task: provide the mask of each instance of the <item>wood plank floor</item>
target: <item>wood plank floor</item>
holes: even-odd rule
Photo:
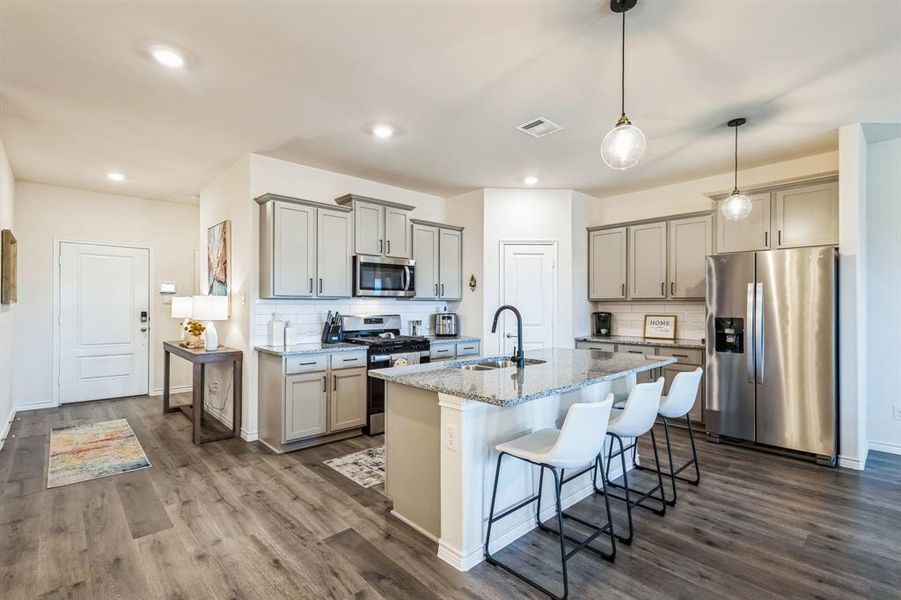
[[[541,598],[532,588],[486,563],[463,575],[436,558],[435,545],[389,515],[390,501],[377,490],[359,487],[321,462],[379,443],[380,439],[359,438],[281,456],[271,454],[260,444],[229,440],[197,448],[190,443],[190,424],[181,414],[162,415],[159,398],[142,397],[82,404],[20,414],[0,455],[0,597],[7,598],[406,598]],[[701,441],[702,486],[681,486],[679,504],[661,517],[642,511],[636,515],[636,541],[630,546],[619,545],[616,562],[611,565],[584,551],[569,562],[572,598],[901,598],[901,457],[872,452],[866,473],[828,469],[799,461]],[[127,417],[153,465],[150,469],[49,490],[44,488],[50,427],[94,422]],[[500,554],[555,586],[558,570],[553,537],[533,531]],[[597,517],[601,505],[596,497],[582,502],[577,511]],[[683,432],[676,433],[678,457],[687,453]],[[616,510],[617,524],[623,523],[624,512]]]

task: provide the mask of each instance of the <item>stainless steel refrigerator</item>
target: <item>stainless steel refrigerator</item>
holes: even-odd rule
[[[834,466],[838,451],[837,422],[838,391],[837,372],[837,248],[829,246],[707,256],[707,430],[711,436],[748,442],[807,455]]]

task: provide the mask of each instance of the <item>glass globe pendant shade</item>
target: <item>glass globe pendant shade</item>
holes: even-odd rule
[[[612,169],[623,170],[633,167],[638,164],[646,148],[646,139],[642,131],[634,125],[623,114],[616,126],[607,133],[603,141],[601,151],[603,161]]]
[[[752,210],[752,204],[751,200],[736,188],[731,195],[721,203],[721,213],[723,217],[729,220],[737,221],[748,217]]]

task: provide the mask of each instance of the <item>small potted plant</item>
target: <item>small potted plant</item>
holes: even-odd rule
[[[183,345],[189,348],[203,348],[204,344],[203,335],[205,328],[200,322],[192,320],[187,320],[184,325],[185,337]]]

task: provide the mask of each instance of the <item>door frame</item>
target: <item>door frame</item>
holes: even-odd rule
[[[52,340],[51,346],[52,406],[60,406],[61,387],[60,376],[60,348],[59,339],[60,335],[61,307],[60,299],[61,249],[62,244],[74,244],[117,247],[144,250],[148,250],[148,320],[150,324],[150,336],[148,336],[147,377],[147,385],[146,396],[150,393],[153,371],[152,348],[153,326],[152,283],[153,279],[154,257],[153,248],[149,245],[107,241],[95,241],[80,239],[53,237],[52,242],[52,249],[53,255],[51,275],[52,298],[51,303],[51,322]]]
[[[557,240],[499,240],[499,264],[498,299],[501,304],[506,302],[504,293],[505,271],[504,257],[506,246],[538,246],[551,248],[553,253],[554,267],[552,309],[554,317],[551,323],[552,333],[552,347],[556,347],[558,332],[557,322],[559,293],[559,244]],[[497,335],[498,351],[503,354],[504,346],[502,332],[498,331]],[[504,319],[508,318],[505,313]]]

